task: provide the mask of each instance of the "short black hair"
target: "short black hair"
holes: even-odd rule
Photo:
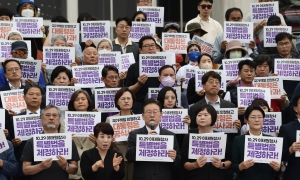
[[[195,109],[194,118],[196,121],[197,124],[197,116],[199,112],[205,110],[206,108],[207,112],[211,115],[211,126],[215,126],[214,125],[217,119],[217,113],[215,109],[212,105],[204,104],[202,104]]]
[[[50,79],[52,84],[54,80],[61,72],[62,74],[62,72],[66,73],[67,77],[68,76],[70,82],[72,78],[72,74],[70,70],[64,66],[58,66],[52,71]]]
[[[29,89],[34,88],[38,88],[40,91],[42,95],[44,95],[44,91],[43,87],[39,84],[35,82],[32,82],[28,84],[24,87],[24,91],[22,92],[24,92],[24,96],[26,96],[27,92],[28,94]]]
[[[256,66],[262,65],[264,62],[268,62],[267,63],[269,67],[269,71],[273,70],[272,69],[272,61],[269,55],[262,54],[257,56],[253,59],[253,62],[257,63],[256,64]]]
[[[11,21],[14,15],[14,13],[10,10],[6,8],[0,8],[0,16],[8,16],[10,19]]]
[[[56,16],[52,18],[51,21],[52,22],[58,22],[65,23],[69,23],[69,21],[63,16]]]
[[[80,25],[81,21],[83,21],[87,19],[92,17],[92,15],[87,12],[83,12],[85,13],[81,13],[78,17],[77,19],[77,23],[79,23]]]
[[[187,46],[187,54],[189,52],[190,48],[193,48],[191,47],[196,46],[199,50],[199,52],[201,52],[201,48],[198,44],[194,43],[190,44]]]
[[[112,127],[109,123],[101,122],[97,124],[96,124],[94,128],[94,136],[97,138],[99,135],[101,131],[103,134],[112,135],[112,136],[114,135],[114,131]]]
[[[162,88],[159,92],[157,97],[157,101],[159,101],[161,103],[162,107],[163,108],[164,108],[164,104],[165,96],[168,91],[172,91],[175,95],[176,99],[176,102],[178,98],[177,95],[176,90],[175,92],[174,88],[166,86]],[[175,104],[173,108],[177,108],[176,103]]]
[[[200,0],[198,4],[199,5],[202,3],[200,2],[206,1],[211,2],[209,3],[213,4],[213,0]]]
[[[243,60],[238,63],[238,69],[240,73],[244,65],[247,65],[251,68],[256,69],[256,63],[254,61],[248,59],[244,60]]]
[[[126,21],[129,27],[130,26],[131,28],[132,24],[132,21],[127,17],[120,17],[118,18],[117,18],[115,23],[117,27],[119,25],[117,24],[121,21]]]
[[[166,69],[168,68],[172,68],[174,71],[175,74],[175,70],[173,66],[169,65],[165,65],[163,66],[159,69],[159,75],[161,75],[161,72]]]
[[[132,17],[132,21],[135,21],[136,16],[140,14],[143,14],[146,20],[147,20],[147,14],[142,11],[138,11],[134,13]]]
[[[265,113],[262,108],[258,105],[252,105],[248,106],[244,114],[244,117],[247,121],[249,117],[249,115],[250,115],[252,111],[257,110],[259,110],[262,114],[264,119],[265,117]]]
[[[265,99],[259,98],[255,98],[252,102],[251,106],[252,105],[265,106],[267,106],[268,110],[268,112],[270,112],[270,108],[268,103]]]
[[[286,32],[280,32],[282,33],[278,33],[275,37],[276,44],[278,44],[279,41],[283,41],[282,40],[287,38],[287,40],[288,38],[291,43],[292,41],[292,35]]]
[[[210,58],[212,62],[212,56],[206,53],[204,53],[200,55],[197,60],[198,64],[200,64],[201,58],[204,56],[206,56]]]
[[[300,98],[300,92],[293,98],[292,102],[293,106],[294,107],[298,106],[298,102]],[[299,81],[298,85],[300,83]]]
[[[160,110],[161,113],[162,111],[162,106],[160,102],[152,98],[150,98],[146,100],[143,102],[142,111],[143,114],[144,112],[144,110],[146,106],[150,104],[154,104],[158,106]]]
[[[14,59],[9,59],[5,61],[4,60],[3,67],[4,72],[5,74],[7,72],[6,68],[7,64],[11,62],[16,62],[19,66],[21,70],[22,68],[22,67],[19,61],[18,61]]]
[[[132,97],[132,101],[133,101],[131,109],[132,109],[136,101],[136,97],[134,93],[127,87],[122,87],[124,88],[119,89],[115,95],[114,101],[115,103],[116,108],[119,110],[120,110],[120,108],[118,104],[117,105],[119,98],[120,100],[120,98],[125,92],[129,92],[130,93]]]
[[[143,43],[144,41],[149,39],[153,40],[154,43],[156,44],[156,43],[155,39],[151,36],[143,36],[139,41],[139,48],[142,49]]]
[[[221,76],[217,73],[214,71],[210,71],[206,73],[202,76],[202,84],[206,84],[207,80],[208,82],[209,77],[215,78],[219,80],[220,84],[221,82]]]
[[[235,11],[239,11],[240,12],[242,17],[243,17],[243,14],[240,8],[232,7],[234,8],[231,8],[227,9],[226,14],[225,12],[225,17],[226,21],[229,21],[230,14]]]
[[[108,73],[108,71],[114,71],[118,74],[119,74],[118,70],[115,66],[109,65],[107,65],[103,67],[102,72],[102,77],[106,78],[106,77]]]
[[[90,96],[85,90],[79,89],[75,91],[72,95],[69,101],[68,106],[68,111],[76,111],[74,104],[74,103],[81,92],[82,93],[86,96],[86,97],[89,105],[87,109],[87,111],[92,112],[95,107],[95,103],[91,100]]]

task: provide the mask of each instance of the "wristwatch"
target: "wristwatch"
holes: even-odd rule
[[[67,166],[63,169],[67,171],[68,171],[69,167],[69,163],[67,163]]]
[[[225,169],[225,163],[223,161],[220,169]]]

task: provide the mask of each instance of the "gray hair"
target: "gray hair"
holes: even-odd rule
[[[42,108],[41,115],[41,120],[43,115],[44,115],[45,111],[49,109],[54,108],[57,110],[59,117],[60,118],[61,117],[61,113],[59,108],[57,106],[51,104],[47,105],[43,110]]]
[[[12,31],[10,31],[7,36],[7,40],[9,40],[10,37],[16,35],[20,36],[22,41],[23,39],[23,38],[20,32],[16,30]]]
[[[108,42],[110,45],[112,50],[113,48],[112,41],[110,39],[106,38],[102,38],[99,42],[96,48],[98,50],[99,47],[102,42]]]
[[[59,34],[57,35],[52,36],[51,41],[51,46],[53,46],[55,42],[55,41],[59,40],[63,40],[66,44],[67,47],[67,41],[64,35]]]

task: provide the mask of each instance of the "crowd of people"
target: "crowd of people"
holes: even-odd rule
[[[44,25],[40,28],[44,35],[44,38],[24,38],[18,30],[13,30],[7,34],[6,39],[15,41],[11,44],[11,58],[5,59],[0,70],[0,91],[23,89],[26,108],[19,113],[5,109],[3,116],[6,125],[3,130],[10,148],[0,154],[0,180],[28,180],[54,179],[59,180],[94,180],[98,179],[111,180],[197,180],[252,180],[256,179],[273,180],[283,178],[283,180],[297,180],[300,175],[300,158],[295,155],[300,149],[300,141],[296,139],[296,134],[300,127],[300,82],[293,80],[283,80],[283,90],[279,99],[271,99],[270,105],[264,98],[255,98],[248,107],[238,106],[238,87],[254,87],[253,82],[256,77],[278,76],[274,69],[274,59],[299,59],[299,37],[295,46],[292,40],[292,34],[284,32],[278,33],[275,38],[277,47],[264,47],[263,26],[287,26],[282,15],[274,15],[253,25],[254,36],[252,40],[244,44],[237,40],[225,41],[222,26],[223,22],[219,22],[210,17],[213,7],[213,0],[199,0],[197,6],[199,13],[197,17],[187,22],[184,32],[180,32],[180,25],[175,22],[164,23],[163,33],[188,33],[190,37],[198,36],[214,45],[211,54],[201,52],[201,45],[191,40],[187,45],[186,54],[174,54],[176,64],[160,66],[158,77],[149,77],[145,74],[140,74],[139,54],[154,54],[165,51],[161,44],[161,34],[140,37],[139,42],[133,42],[129,37],[133,21],[147,21],[147,14],[141,11],[134,12],[132,18],[126,16],[117,18],[115,22],[115,31],[117,35],[116,39],[102,38],[98,43],[91,39],[77,44],[68,42],[64,35],[49,36]],[[14,133],[13,116],[40,115],[44,134],[65,133],[65,112],[46,101],[46,86],[73,86],[79,81],[72,76],[72,70],[62,65],[50,70],[45,63],[41,63],[40,79],[36,82],[30,79],[23,81],[21,64],[18,59],[38,60],[43,47],[75,47],[75,60],[70,66],[98,65],[99,53],[114,51],[118,51],[122,54],[133,53],[135,61],[125,73],[112,65],[105,65],[101,72],[104,88],[120,88],[114,96],[114,103],[119,112],[112,113],[101,112],[101,123],[96,124],[92,133],[87,137],[76,137],[76,133],[72,135],[72,151],[71,160],[57,154],[57,160],[47,159],[43,161],[34,161],[34,139],[23,141]],[[232,122],[239,133],[227,133],[226,152],[224,160],[217,157],[209,159],[203,154],[196,159],[190,159],[188,155],[190,138],[189,134],[219,133],[212,128],[217,120],[217,111],[221,108],[237,108],[238,118]],[[276,135],[283,138],[282,158],[280,163],[274,160],[267,164],[244,159],[246,136],[269,136],[262,132],[266,112],[281,112],[281,126]],[[173,147],[167,153],[172,162],[141,161],[136,159],[137,149],[137,137],[141,134],[154,136],[165,135],[175,136]],[[115,131],[110,124],[110,118],[118,116],[127,116],[141,114],[146,126],[130,132],[127,141],[115,142]],[[68,100],[68,111],[87,112],[99,112],[95,105],[95,87],[81,87]],[[176,134],[160,126],[163,109],[187,109],[188,113],[181,121],[189,126],[188,134]],[[36,18],[39,14],[37,4],[29,0],[21,0],[17,6],[17,14],[6,8],[0,8],[0,21],[13,21],[14,17]],[[237,69],[238,77],[227,82],[225,91],[221,90],[222,77],[214,70],[222,70],[222,59],[240,59]],[[226,11],[224,21],[241,22],[251,22],[251,12],[244,17],[242,10],[233,6]],[[183,88],[186,78],[186,68],[191,68],[209,70],[201,78],[202,88],[196,92],[196,76],[189,79],[187,88]],[[98,19],[88,13],[81,13],[76,23],[83,21],[97,21]],[[156,99],[148,98],[149,88],[161,88]],[[137,0],[137,6],[152,6],[152,0]],[[64,16],[56,16],[50,22],[69,23]],[[180,87],[180,98],[174,87]],[[273,2],[273,0],[258,0],[258,2]],[[33,57],[27,56],[30,48]],[[31,41],[31,47],[24,41]],[[0,100],[0,108],[4,108]],[[179,98],[181,103],[177,104]]]

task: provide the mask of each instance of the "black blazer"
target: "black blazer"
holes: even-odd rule
[[[298,119],[283,125],[280,128],[278,137],[283,137],[283,145],[282,160],[288,162],[288,166],[286,168],[283,178],[283,180],[298,180],[300,176],[300,157],[295,157],[295,153],[294,153],[290,155],[289,153],[289,149],[292,144],[297,141],[296,138],[296,131],[299,130],[300,130],[300,124]]]
[[[173,135],[174,137],[174,149],[176,152],[176,158],[173,163],[171,162],[154,162],[136,161],[136,140],[137,134],[148,134],[148,132],[146,128],[146,126],[144,126],[144,127],[130,132],[128,139],[127,147],[126,156],[128,162],[134,162],[133,180],[172,180],[172,169],[174,166],[178,166],[180,164],[181,156],[177,140],[175,134],[165,129],[159,127],[160,129],[160,135]]]
[[[276,175],[277,177],[277,173],[269,164],[261,163],[256,163],[251,167],[247,169],[240,171],[238,167],[240,163],[244,161],[244,155],[245,139],[245,135],[240,135],[242,136],[236,136],[233,143],[232,152],[232,167],[234,171],[238,174],[238,179],[241,180],[275,180]],[[263,134],[263,136],[269,136],[264,134]],[[249,135],[249,134],[250,133],[246,134]]]
[[[128,53],[132,52],[134,56],[136,62],[138,61],[139,55],[139,47],[138,43],[132,42],[132,45],[128,45],[126,48],[126,53]],[[120,51],[122,55],[121,47],[120,44],[116,44],[114,39],[112,42],[113,47],[113,51]]]

